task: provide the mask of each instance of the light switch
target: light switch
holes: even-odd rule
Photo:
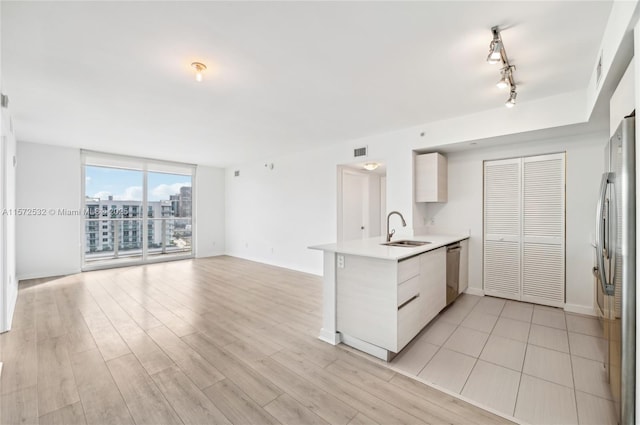
[[[344,260],[344,256],[342,255],[337,255],[337,267],[343,269],[345,261]]]

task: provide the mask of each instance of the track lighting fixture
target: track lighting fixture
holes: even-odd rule
[[[513,71],[515,70],[515,66],[510,64],[504,47],[499,28],[495,26],[491,28],[493,37],[489,47],[489,54],[486,61],[490,64],[502,63],[501,74],[501,78],[495,85],[500,89],[505,89],[510,87],[510,95],[505,104],[507,107],[512,108],[515,104],[515,100],[517,95],[516,90],[516,85],[513,76]]]

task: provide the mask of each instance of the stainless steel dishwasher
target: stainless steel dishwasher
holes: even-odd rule
[[[449,305],[458,297],[459,283],[460,259],[461,246],[459,242],[447,246],[446,267],[446,304]]]

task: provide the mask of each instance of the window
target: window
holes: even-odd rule
[[[192,206],[192,184],[196,167],[190,165],[116,156],[83,151],[84,189],[84,205],[94,211],[84,216],[85,242],[83,268],[101,267],[101,264],[128,261],[144,262],[151,260],[172,257],[187,257],[193,255],[192,242],[193,227]],[[97,246],[89,233],[96,230],[99,222],[102,228],[103,244]]]

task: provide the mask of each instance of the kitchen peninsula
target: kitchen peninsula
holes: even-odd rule
[[[323,326],[319,338],[334,345],[341,342],[382,359],[388,361],[415,337],[447,304],[447,299],[453,299],[468,286],[468,235],[423,235],[391,241],[397,245],[389,245],[380,237],[314,246],[309,248],[324,251],[323,306]],[[447,280],[451,280],[453,274],[456,279],[455,296],[448,294]],[[448,251],[458,256],[455,263],[448,259]],[[402,246],[403,241],[409,245]]]

